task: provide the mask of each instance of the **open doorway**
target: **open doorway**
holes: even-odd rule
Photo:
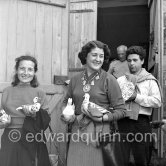
[[[115,0],[112,8],[110,1],[99,1],[98,11],[97,30],[97,39],[104,42],[108,44],[111,50],[111,54],[112,54],[110,61],[111,61],[117,57],[116,50],[117,46],[122,45],[120,44],[127,45],[125,46],[129,47],[132,45],[139,45],[143,46],[146,50],[147,54],[145,61],[144,67],[147,68],[148,61],[149,45],[149,29],[150,24],[149,17],[149,10],[148,5],[144,3],[142,4],[137,5],[133,5],[126,1],[126,5],[124,1],[122,5],[122,6],[118,4],[118,1],[115,2]],[[106,71],[108,69],[109,65],[105,67]],[[117,2],[118,5],[116,7],[116,2]]]

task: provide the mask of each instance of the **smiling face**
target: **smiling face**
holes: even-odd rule
[[[35,73],[35,68],[34,70],[35,65],[34,62],[33,62],[29,60],[23,60],[19,62],[19,64],[18,68],[16,72],[19,80],[21,84],[28,84],[33,80]]]
[[[104,61],[104,53],[103,49],[97,47],[92,49],[91,50],[88,54],[86,59],[86,63],[87,69],[89,73],[92,73],[99,70],[99,68],[100,70],[102,66]]]
[[[131,54],[129,55],[128,55],[127,59],[129,68],[131,73],[134,74],[135,74],[139,73],[142,68],[142,66],[144,62],[144,60],[141,60],[139,55],[137,54]]]

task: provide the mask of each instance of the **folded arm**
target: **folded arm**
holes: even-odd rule
[[[159,88],[156,82],[157,81],[152,80],[148,80],[150,81],[149,84],[149,93],[147,94],[143,93],[144,88],[143,90],[142,88],[142,92],[141,94],[137,93],[137,95],[135,99],[135,102],[144,107],[146,107],[159,108],[161,105],[161,96]]]

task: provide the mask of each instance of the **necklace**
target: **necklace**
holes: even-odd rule
[[[83,88],[83,92],[87,93],[88,92],[91,90],[91,85],[95,85],[94,84],[95,81],[93,80],[98,80],[99,78],[99,73],[97,72],[94,73],[88,77],[87,73],[85,72],[87,71],[84,71],[82,79]]]
[[[83,91],[86,93],[90,91],[91,89],[91,85],[89,84],[85,84],[83,87]]]

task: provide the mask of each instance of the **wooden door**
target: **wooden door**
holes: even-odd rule
[[[81,47],[89,41],[92,40],[96,40],[97,32],[97,0],[70,0],[70,22],[69,48],[69,77],[71,77],[75,74],[80,71],[82,71],[82,66],[80,61],[78,58],[78,54],[81,49]]]
[[[13,72],[14,64],[15,64],[14,59],[19,56],[28,53],[33,55],[37,58],[38,62],[38,77],[39,81],[43,84],[49,84],[53,83],[53,75],[67,75],[68,69],[68,14],[68,8],[69,0],[0,0],[0,54],[1,58],[0,65],[0,82],[11,82]]]
[[[159,31],[158,20],[159,22],[158,18],[160,13],[159,13],[158,9],[159,1],[150,0],[149,2],[150,14],[150,28],[149,45],[149,55],[148,66],[148,70],[152,69],[157,62],[159,58],[158,56],[159,46]]]
[[[163,88],[163,50],[164,52],[163,45],[163,18],[163,7],[162,9],[163,0],[157,0],[159,1],[153,0],[149,0],[148,3],[150,10],[150,35],[149,42],[150,40],[149,47],[149,55],[148,66],[148,70],[151,71],[158,80],[160,82],[161,88],[162,90]],[[159,157],[163,157],[163,132],[160,130],[158,130],[157,133],[157,143],[158,153]],[[163,118],[163,106],[162,104],[161,108],[153,110],[153,120],[162,120]]]

